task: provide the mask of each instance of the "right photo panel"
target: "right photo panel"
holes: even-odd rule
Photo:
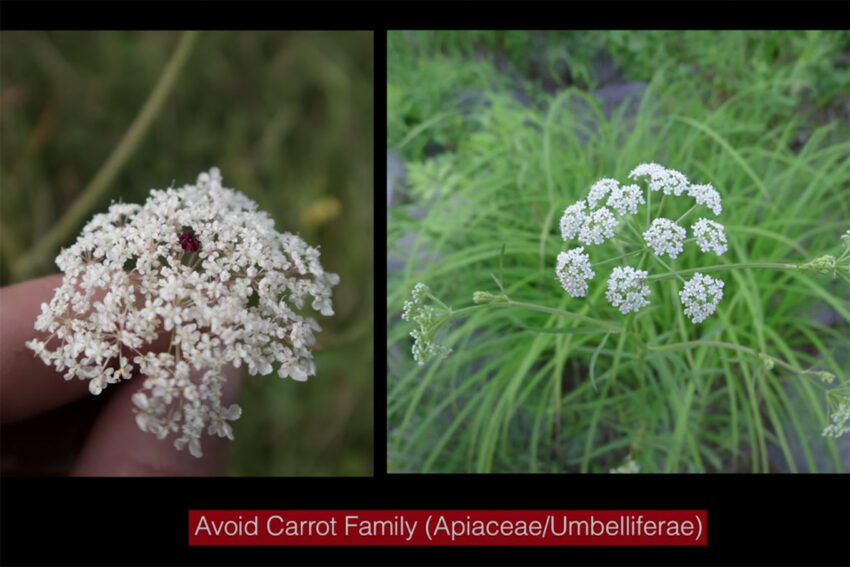
[[[832,473],[850,471],[850,204],[848,31],[590,31],[391,31],[387,33],[387,460],[388,473]]]

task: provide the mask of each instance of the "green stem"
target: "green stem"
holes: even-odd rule
[[[608,329],[609,333],[625,333],[625,329],[608,322],[579,314],[562,310],[529,303],[514,301],[504,295],[494,296],[490,302],[469,306],[455,310],[449,309],[448,311],[451,317],[469,312],[476,309],[485,308],[493,306],[500,307],[518,307],[524,309],[552,314]],[[503,304],[500,300],[504,300]]]
[[[452,312],[451,308],[449,307],[443,302],[439,299],[430,293],[426,296],[431,299],[437,303],[447,311]]]
[[[608,263],[617,261],[634,255],[641,254],[646,249],[641,249],[635,251],[620,255],[620,256],[608,259],[591,265],[592,268],[600,266]]]
[[[152,124],[159,115],[166,100],[176,84],[180,73],[188,60],[198,36],[198,31],[185,31],[182,36],[178,45],[144,105],[118,144],[91,181],[56,224],[26,253],[13,264],[12,271],[16,280],[21,280],[32,276],[37,269],[45,263],[47,259],[70,235],[88,213],[96,206],[130,157],[139,145]]]
[[[632,231],[635,235],[637,239],[638,242],[643,242],[644,240],[643,236],[635,226],[631,217],[629,217],[628,221],[625,223]]]
[[[658,256],[653,254],[652,257],[657,261],[663,265],[669,272],[677,277],[684,283],[686,281],[682,277],[665,262]]]
[[[798,369],[779,359],[748,347],[726,342],[718,341],[685,341],[687,342],[674,343],[656,347],[647,347],[647,350],[654,352],[661,352],[690,349],[689,348],[702,346],[720,348],[742,352],[753,356],[757,358],[765,358],[770,359],[773,363],[790,371],[796,374],[805,374],[805,371]]]
[[[746,269],[764,269],[793,270],[800,269],[800,266],[794,264],[776,263],[739,263],[737,264],[727,264],[681,270],[667,274],[658,274],[647,277],[645,281],[653,281],[666,279],[672,276],[679,277],[684,274],[689,274],[698,272],[703,273],[707,272],[724,271],[743,268]]]
[[[451,310],[450,312],[452,316],[462,314],[474,310],[486,307],[490,304],[481,304],[479,305],[474,305],[455,310]]]
[[[694,204],[691,208],[678,218],[675,222],[678,225],[680,221],[690,214],[690,213],[696,209],[698,205]]]
[[[505,296],[506,303],[493,303],[492,305],[512,306],[534,311],[552,314],[582,322],[602,327],[609,330],[613,333],[622,333],[626,330],[608,322],[578,314],[558,309],[522,302],[515,301]]]

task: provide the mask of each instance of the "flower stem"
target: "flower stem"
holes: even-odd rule
[[[681,277],[681,275],[689,274],[698,272],[702,273],[720,271],[726,271],[736,269],[765,269],[788,270],[796,270],[802,268],[796,264],[774,263],[738,263],[736,264],[727,264],[673,271],[667,274],[659,274],[646,277],[647,281],[653,281],[666,279],[669,277]]]
[[[95,207],[141,142],[150,127],[160,114],[166,100],[176,84],[181,70],[188,60],[198,36],[198,31],[186,31],[182,35],[178,45],[144,105],[118,144],[90,182],[63,216],[53,226],[30,250],[13,264],[12,271],[15,279],[20,280],[30,277],[46,262],[49,255],[64,242],[79,224],[82,219]]]
[[[652,352],[663,352],[688,349],[694,347],[704,346],[739,351],[753,356],[760,359],[768,359],[774,363],[796,374],[805,374],[805,371],[799,369],[777,358],[744,346],[732,343],[717,341],[685,341],[687,342],[674,343],[656,347],[650,346],[646,348]]]
[[[617,326],[612,323],[571,312],[530,303],[515,301],[503,294],[497,295],[493,295],[488,293],[485,302],[455,310],[449,310],[450,317],[468,312],[475,309],[484,308],[492,306],[512,307],[552,314],[577,321],[601,327],[608,330],[611,333],[625,333],[626,329]]]
[[[684,278],[683,278],[665,262],[657,255],[652,255],[652,257],[664,266],[668,271],[670,273],[676,276],[680,281],[685,282]],[[648,281],[651,278],[647,278]]]
[[[675,222],[677,224],[690,214],[690,213],[696,209],[698,205],[694,204],[691,208],[678,218]]]
[[[607,260],[601,261],[591,265],[591,267],[596,267],[623,259],[632,256],[642,253],[646,249],[641,249],[626,253],[621,255]]]
[[[508,296],[503,296],[506,303],[494,303],[493,305],[513,306],[529,310],[552,314],[589,324],[599,326],[609,330],[609,332],[616,333],[620,333],[625,332],[625,329],[603,320],[596,319],[579,314],[562,310],[539,305],[511,300]]]

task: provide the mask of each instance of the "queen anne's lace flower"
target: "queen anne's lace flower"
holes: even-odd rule
[[[655,218],[650,226],[643,234],[644,239],[656,255],[659,256],[666,253],[672,258],[676,258],[683,249],[683,245],[686,235],[685,229],[679,226],[674,222],[665,218]]]
[[[637,206],[640,204],[645,204],[643,194],[638,185],[630,185],[613,188],[607,202],[607,206],[615,210],[618,214],[622,216],[628,213],[633,214],[637,214]]]
[[[566,252],[560,252],[557,258],[556,274],[562,286],[567,293],[573,297],[585,297],[588,286],[587,281],[595,275],[591,267],[588,254],[583,253],[584,247],[579,247]]]
[[[684,289],[679,293],[682,304],[685,308],[684,313],[696,324],[700,323],[713,314],[723,295],[724,282],[696,272],[693,277],[684,284]]]
[[[608,194],[619,188],[619,183],[617,180],[609,178],[603,178],[592,185],[589,191],[587,200],[591,209],[595,209],[598,203],[604,199]]]
[[[164,439],[170,432],[179,432],[174,444],[179,449],[187,446],[194,456],[201,457],[201,433],[233,438],[230,423],[242,413],[238,405],[221,406],[224,367],[246,365],[250,374],[269,374],[277,362],[279,376],[303,380],[316,373],[311,351],[319,326],[313,318],[298,313],[308,305],[325,316],[332,315],[331,292],[339,277],[322,269],[318,251],[293,234],[275,232],[273,220],[244,195],[222,186],[220,172],[215,168],[198,176],[197,183],[178,189],[152,190],[145,205],[114,203],[106,213],[94,215],[74,244],[60,253],[55,262],[65,274],[61,285],[35,322],[35,329],[49,334],[49,338],[28,340],[27,346],[66,377],[88,380],[91,393],[97,395],[110,384],[129,379],[136,370],[146,377],[132,399],[137,409],[136,422],[141,429]],[[171,337],[171,349],[157,354],[139,351],[165,332]]]
[[[614,230],[618,223],[616,219],[609,209],[605,207],[602,207],[586,216],[579,232],[578,239],[582,244],[602,244],[605,240],[614,236]]]
[[[571,240],[576,237],[588,217],[586,212],[587,206],[585,201],[581,200],[566,208],[560,221],[560,227],[563,241]]]
[[[723,225],[709,219],[701,218],[693,224],[692,228],[697,244],[702,252],[707,252],[712,249],[717,255],[722,255],[727,249],[727,242]]]
[[[647,163],[639,165],[629,173],[629,179],[647,178],[651,191],[662,191],[666,196],[671,194],[678,196],[688,189],[689,183],[686,177],[681,173],[677,171],[665,168],[657,163]]]
[[[646,298],[651,292],[645,282],[648,272],[641,270],[636,270],[631,267],[615,267],[608,281],[608,288],[605,296],[613,306],[618,308],[623,315],[633,311],[638,311],[650,303]]]
[[[711,209],[715,215],[719,215],[722,211],[722,207],[720,194],[717,191],[711,184],[705,184],[703,185],[692,185],[688,187],[688,194],[696,200],[697,204],[704,205]]]

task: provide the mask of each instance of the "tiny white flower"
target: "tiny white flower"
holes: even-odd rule
[[[638,311],[650,303],[646,298],[651,292],[645,282],[648,272],[641,270],[636,270],[631,267],[615,267],[608,281],[608,288],[605,296],[613,306],[618,308],[623,315],[633,311]]]
[[[587,201],[590,209],[595,209],[598,203],[604,199],[606,195],[619,188],[619,183],[617,180],[609,178],[603,178],[592,185],[589,191]]]
[[[649,228],[642,234],[645,240],[656,256],[660,256],[666,253],[672,258],[676,258],[683,250],[683,244],[686,237],[686,233],[685,229],[677,225],[675,222],[665,218],[656,218],[652,222]]]
[[[727,242],[723,225],[714,221],[705,218],[701,218],[692,225],[692,230],[699,248],[704,252],[712,250],[718,255],[722,255],[727,249]]]
[[[715,215],[719,215],[722,210],[721,198],[719,192],[710,184],[706,184],[702,185],[692,185],[688,187],[688,194],[695,199],[698,204],[705,205],[712,210]]]
[[[613,189],[607,201],[607,206],[615,210],[618,214],[622,216],[628,213],[633,214],[637,214],[637,206],[645,203],[643,193],[638,185],[628,185]]]
[[[587,205],[585,201],[581,200],[567,207],[564,212],[560,221],[560,227],[563,241],[571,240],[576,237],[584,224],[588,216],[586,212]]]
[[[679,293],[681,301],[684,307],[684,313],[696,324],[700,323],[715,312],[717,306],[723,295],[724,282],[696,272],[693,277],[684,284],[684,288]]]
[[[602,207],[586,216],[580,230],[578,237],[578,241],[585,245],[596,244],[602,244],[605,240],[614,236],[614,230],[618,223],[612,212],[606,207]]]
[[[686,177],[681,173],[675,170],[668,169],[656,163],[646,163],[639,165],[631,171],[628,177],[631,179],[646,178],[652,191],[662,191],[666,196],[671,194],[679,196],[688,189],[689,183]]]
[[[584,247],[579,247],[566,252],[559,253],[556,266],[556,275],[565,291],[573,297],[582,297],[586,295],[588,286],[587,281],[593,277],[594,273],[591,267],[588,254],[583,254]]]

